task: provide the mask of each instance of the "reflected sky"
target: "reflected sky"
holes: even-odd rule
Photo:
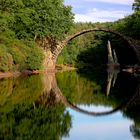
[[[96,112],[98,112],[109,111],[113,109],[114,108],[100,105],[76,105],[80,108],[88,111],[92,111],[96,110]]]
[[[73,140],[113,140],[133,140],[135,139],[131,136],[130,129],[130,125],[132,125],[132,121],[127,119],[126,117],[125,119],[121,113],[122,112],[117,112],[111,115],[104,116],[100,117],[95,117],[89,116],[76,112],[71,109],[68,108],[67,110],[69,111],[72,116],[72,121],[73,123],[71,131],[70,129],[69,137],[65,138],[62,139],[64,140],[68,140],[66,139]],[[111,109],[111,108],[100,106],[95,106],[91,105],[93,106],[80,106],[82,109],[93,111],[96,107],[96,111],[106,111]]]

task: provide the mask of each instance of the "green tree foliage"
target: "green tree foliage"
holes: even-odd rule
[[[127,36],[131,37],[138,40],[140,39],[140,32],[138,32],[140,29],[140,17],[139,19],[140,15],[140,12],[136,12],[131,15],[126,17],[126,18],[118,20],[118,21],[112,24],[112,28],[113,28],[118,31],[122,33]]]
[[[16,39],[12,37],[10,39],[10,35],[9,33],[7,38],[6,35],[0,35],[0,60],[1,58],[0,65],[0,71],[4,71],[3,72],[7,71],[20,70],[20,71],[25,69],[29,69],[31,70],[36,69],[40,69],[41,68],[44,57],[43,54],[43,50],[40,48],[39,48],[33,43],[29,41],[27,42]],[[6,32],[5,34],[7,34]]]
[[[21,1],[15,0],[1,0],[0,3],[0,11],[5,15],[7,15],[8,19],[7,20],[8,24],[7,26],[11,28],[15,33],[18,38],[32,38],[32,39],[36,36],[40,37],[53,36],[51,37],[61,38],[64,34],[68,32],[70,28],[73,23],[73,15],[71,11],[71,7],[69,6],[64,6],[63,1],[64,0],[40,0],[42,1],[34,0],[29,0],[31,1],[23,0],[19,0]],[[14,17],[14,23],[10,22],[12,17],[13,19]],[[3,20],[5,20],[5,16],[4,18]]]
[[[140,11],[140,0],[135,0],[132,6],[133,10],[136,11]]]
[[[10,71],[12,69],[13,59],[11,54],[6,52],[6,49],[4,45],[1,45],[0,50],[0,71],[6,72],[4,71]]]
[[[61,64],[66,64],[73,65],[74,66],[77,59],[77,56],[79,52],[79,47],[78,49],[77,42],[76,41],[72,41],[72,42],[65,46],[63,50],[62,51],[62,52],[59,57],[58,60],[58,62],[56,63]]]
[[[104,33],[100,32],[95,32],[91,33],[88,33],[80,36],[73,40],[66,46],[65,47],[62,51],[59,58],[58,59],[58,63],[68,64],[72,64],[72,65],[77,67],[84,65],[92,65],[96,66],[105,63],[106,57],[104,53],[106,53],[106,42],[104,40],[102,43],[103,36],[105,36]],[[102,26],[102,24],[97,24],[99,23],[94,24],[90,23],[76,23],[71,32],[75,33],[76,32],[80,31],[84,29],[89,29],[94,28],[100,26]],[[88,54],[89,51],[90,54]],[[88,64],[85,63],[89,62],[88,63]],[[104,44],[105,42],[105,46]],[[85,51],[86,53],[84,53]]]

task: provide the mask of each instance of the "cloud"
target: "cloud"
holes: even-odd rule
[[[75,17],[75,22],[108,22],[117,20],[121,18],[123,18],[128,15],[131,14],[131,11],[115,10],[110,9],[108,10],[93,8],[94,9],[90,10],[83,14],[76,14]]]
[[[101,2],[108,3],[119,4],[126,5],[130,5],[135,1],[133,0],[82,0],[80,1],[87,2]]]
[[[99,105],[95,106],[97,105],[89,105],[91,106],[87,105],[78,105],[79,108],[90,111],[96,110],[97,112],[101,111],[99,112],[103,111],[107,111],[112,109],[112,107],[105,106]]]

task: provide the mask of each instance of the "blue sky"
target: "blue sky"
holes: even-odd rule
[[[73,8],[73,12],[75,15],[75,22],[99,22],[114,21],[124,17],[131,14],[133,12],[132,9],[132,2],[133,4],[134,0],[65,0],[65,5],[71,5]]]
[[[71,109],[68,109],[68,110],[72,117],[72,128],[71,128],[69,133],[69,137],[61,139],[64,140],[133,140],[133,137],[130,131],[130,127],[133,123],[133,121],[123,116],[123,114],[119,111],[110,115],[97,117],[90,116],[83,114],[82,114]],[[80,108],[90,111],[95,111],[95,110],[99,112],[110,110],[112,109],[111,107],[97,106],[92,105],[88,106],[83,105],[79,105]]]

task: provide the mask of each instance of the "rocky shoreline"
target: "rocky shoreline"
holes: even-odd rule
[[[41,71],[35,70],[37,71],[25,70],[20,72],[19,71],[13,72],[0,72],[0,78],[6,78],[13,77],[24,76],[33,75],[41,73]]]
[[[56,69],[52,69],[40,70],[24,70],[20,72],[21,71],[11,72],[13,71],[9,72],[0,72],[0,78],[5,78],[14,77],[23,76],[27,76],[34,75],[42,73],[53,73],[63,71],[67,71],[74,70],[77,68],[66,66],[56,66]]]

